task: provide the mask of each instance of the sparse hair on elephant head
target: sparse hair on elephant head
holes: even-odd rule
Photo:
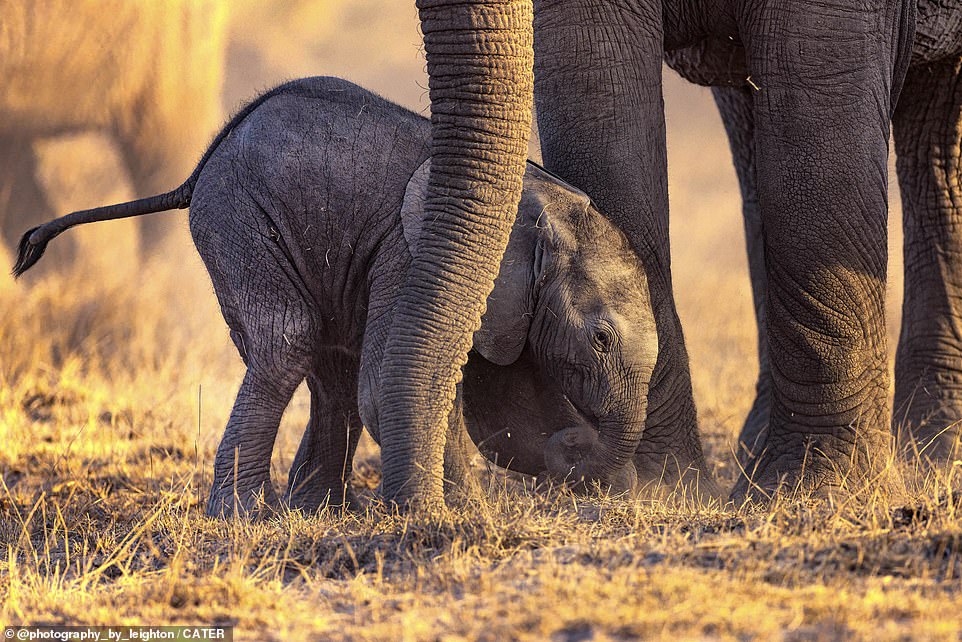
[[[544,475],[580,485],[597,482],[616,491],[628,490],[637,481],[633,460],[645,423],[648,387],[657,356],[657,335],[644,267],[622,232],[597,210],[587,195],[537,165],[528,162],[519,209],[501,266],[463,375],[464,417],[470,433],[484,455],[498,464],[530,475]],[[413,256],[418,250],[430,161],[426,161],[414,174],[407,187],[401,213],[404,234]]]

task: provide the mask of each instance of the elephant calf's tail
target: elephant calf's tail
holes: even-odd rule
[[[190,203],[194,181],[189,180],[177,188],[166,193],[124,203],[77,211],[28,230],[21,238],[18,247],[17,259],[13,271],[14,277],[19,277],[41,258],[49,242],[66,230],[77,225],[101,221],[120,219],[169,210],[187,208]]]
[[[194,188],[205,165],[218,147],[247,116],[269,99],[280,94],[297,92],[304,81],[295,80],[281,85],[259,96],[237,112],[213,140],[191,175],[183,184],[170,192],[124,203],[74,212],[29,230],[22,236],[18,248],[18,256],[13,271],[14,277],[19,277],[42,257],[48,243],[57,236],[73,226],[94,222],[119,219],[176,209],[186,209],[190,204]]]

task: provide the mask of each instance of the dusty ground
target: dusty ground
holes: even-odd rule
[[[291,516],[254,525],[210,521],[202,516],[212,456],[242,373],[199,260],[190,250],[182,223],[172,249],[138,267],[107,267],[94,239],[91,260],[16,285],[0,276],[0,561],[0,622],[81,622],[95,624],[230,623],[243,639],[548,639],[713,638],[862,639],[957,638],[962,607],[962,520],[941,479],[918,480],[906,468],[894,465],[907,480],[904,492],[872,489],[844,505],[786,502],[756,513],[698,506],[682,498],[635,502],[534,494],[496,472],[482,471],[485,494],[456,509],[446,524],[422,524],[388,513],[370,493],[379,479],[376,447],[365,441],[357,463],[357,485],[369,502],[352,515]],[[719,122],[707,94],[668,77],[667,96],[671,145],[674,279],[692,359],[695,390],[709,458],[724,485],[735,477],[730,444],[750,403],[755,372],[755,340],[735,184]],[[412,14],[372,0],[328,4],[316,15],[289,14],[291,25],[325,19],[309,55],[289,59],[314,40],[279,29],[290,48],[258,56],[260,12],[238,24],[227,104],[285,76],[318,73],[344,74],[411,106],[423,105],[423,78]],[[299,393],[286,416],[275,454],[275,483],[283,483],[309,409]],[[894,259],[890,306],[894,322],[900,298],[899,262]],[[353,52],[370,49],[373,63]]]
[[[377,450],[367,441],[359,456],[357,485],[369,502],[361,512],[348,515],[291,516],[254,525],[206,520],[202,513],[213,450],[241,373],[196,258],[171,254],[125,284],[111,285],[77,276],[53,276],[0,294],[4,318],[0,326],[0,510],[0,622],[170,623],[231,622],[244,639],[503,639],[752,638],[956,638],[962,597],[962,519],[939,485],[911,486],[906,494],[868,493],[859,503],[814,506],[800,501],[753,513],[695,506],[681,498],[660,502],[593,499],[528,493],[518,482],[482,470],[486,494],[455,510],[450,522],[436,526],[392,516],[371,496],[378,479]],[[695,321],[688,324],[709,457],[725,484],[734,478],[727,445],[749,398],[753,337],[743,323],[701,330]],[[691,319],[726,314],[721,302],[746,297],[741,288],[715,281],[686,289],[684,308]],[[282,483],[308,412],[301,394],[287,414],[275,458],[275,480]],[[698,306],[699,293],[714,301],[713,310]]]

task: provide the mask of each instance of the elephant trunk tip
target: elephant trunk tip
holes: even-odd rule
[[[598,432],[586,426],[575,426],[558,431],[549,439],[545,449],[545,463],[547,476],[570,484],[586,486],[593,482],[600,482],[616,494],[633,491],[637,486],[638,476],[634,463],[629,459],[625,464],[609,470],[603,457],[599,460],[602,453],[599,449]]]

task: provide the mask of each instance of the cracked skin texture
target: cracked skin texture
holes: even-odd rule
[[[327,499],[341,504],[361,423],[383,440],[380,372],[387,330],[393,322],[401,279],[423,235],[407,226],[421,226],[422,209],[405,219],[409,198],[422,198],[412,185],[423,176],[428,122],[342,80],[318,78],[295,82],[244,119],[205,164],[192,201],[191,230],[211,275],[224,315],[248,369],[215,464],[215,483],[208,509],[215,514],[230,514],[236,486],[250,505],[259,493],[270,494],[268,463],[279,416],[301,378],[307,376],[312,393],[312,417],[294,465],[292,500],[313,508]],[[523,386],[494,399],[475,376],[469,360],[464,394],[466,427],[477,440],[504,433],[504,425],[518,426],[514,442],[490,441],[481,451],[498,462],[512,462],[534,475],[545,469],[544,439],[575,421],[583,426],[592,418],[598,432],[579,459],[580,475],[590,479],[622,481],[643,424],[645,391],[654,359],[654,333],[643,270],[623,236],[592,207],[586,197],[535,168],[529,168],[520,214],[481,330],[475,337],[475,360],[499,369],[494,379],[512,376]],[[451,481],[464,479],[463,455],[454,451],[464,430],[458,404],[449,421],[444,476]],[[521,338],[526,353],[506,356],[499,322],[504,305],[509,319],[526,319]],[[560,413],[552,403],[540,403],[541,413],[527,404],[540,395],[562,401],[569,410]],[[357,380],[359,414],[350,412],[350,388],[338,382]],[[602,325],[610,344],[595,350]],[[494,403],[516,412],[498,415],[489,410]],[[536,453],[525,460],[517,448]],[[313,180],[321,189],[304,189]]]
[[[962,11],[953,3],[927,0],[918,3],[910,65],[892,118],[898,174],[903,203],[905,292],[895,368],[895,400],[891,426],[901,448],[929,465],[942,466],[956,459],[962,406],[958,365],[962,353],[958,323],[962,265],[962,243],[959,236],[962,171],[959,160],[960,122],[962,118],[962,84],[959,65],[962,54]],[[712,86],[728,135],[741,187],[756,316],[760,337],[767,333],[771,274],[766,273],[756,170],[755,128],[757,95],[763,91],[751,76],[744,48],[737,38],[708,38],[692,46],[666,52],[667,63],[691,82]],[[751,456],[764,450],[768,440],[774,372],[770,368],[769,345],[760,345],[760,370],[756,400],[742,431],[740,459],[747,464]],[[834,269],[805,290],[816,300],[838,300],[846,288]],[[852,418],[863,424],[885,425],[887,418],[877,411]],[[860,224],[845,218],[839,220],[846,235],[857,236]],[[851,280],[849,286],[866,292],[865,284]],[[855,317],[859,310],[835,310]],[[828,289],[829,296],[818,296],[819,288]],[[868,245],[869,251],[879,252],[884,247]],[[843,443],[840,452],[851,452],[851,446]],[[868,318],[870,328],[881,324]],[[887,389],[879,389],[877,396],[887,395]],[[844,431],[835,431],[835,436],[844,437]]]

